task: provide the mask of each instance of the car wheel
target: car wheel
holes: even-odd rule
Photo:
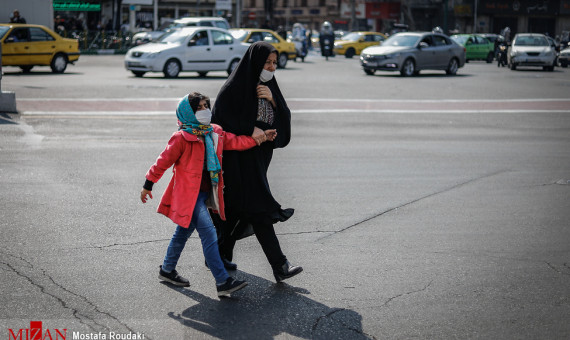
[[[20,66],[20,67],[24,73],[29,73],[33,67],[34,66],[27,65],[25,66]]]
[[[208,73],[209,72],[198,72],[199,77],[206,77]]]
[[[240,61],[239,59],[235,59],[231,61],[227,71],[228,75],[229,76],[237,67]]]
[[[355,54],[355,50],[353,48],[349,48],[345,53],[345,57],[348,58],[352,58]]]
[[[375,70],[369,69],[364,69],[364,72],[368,75],[373,75],[375,74]]]
[[[446,70],[446,74],[451,75],[456,75],[457,72],[459,67],[458,66],[458,62],[456,58],[452,58],[450,61]]]
[[[405,77],[413,76],[416,70],[415,69],[415,65],[414,61],[410,58],[409,58],[405,60],[401,69],[400,72],[402,76],[407,76]]]
[[[486,62],[488,63],[492,63],[494,59],[494,54],[493,52],[489,52],[488,57],[487,55]]]
[[[516,64],[513,63],[512,62],[509,66],[511,70],[516,70]]]
[[[68,61],[66,56],[63,54],[59,53],[54,56],[50,65],[53,73],[63,73],[65,70],[67,66]]]
[[[281,68],[285,68],[288,61],[288,57],[287,53],[282,53],[279,55],[278,62],[278,67]]]
[[[163,70],[163,72],[166,78],[176,78],[179,74],[181,70],[181,67],[179,62],[175,59],[169,59],[165,64]]]
[[[139,71],[132,71],[133,74],[137,77],[143,77],[143,75],[147,72]]]

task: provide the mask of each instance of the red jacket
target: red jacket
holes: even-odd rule
[[[199,193],[205,158],[205,145],[203,140],[192,134],[182,131],[177,131],[171,137],[166,147],[146,174],[146,179],[155,183],[163,176],[164,172],[174,164],[172,178],[161,199],[157,212],[169,217],[173,222],[183,227],[189,227],[197,198]],[[222,166],[222,150],[247,150],[257,145],[251,136],[237,136],[228,132],[224,132],[220,126],[212,124],[215,133],[213,137],[217,156]],[[212,191],[207,205],[225,221],[223,194],[224,181],[220,173],[218,185],[212,185]]]

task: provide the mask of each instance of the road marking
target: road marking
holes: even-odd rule
[[[316,98],[293,98],[287,100],[292,113],[297,114],[327,113],[331,114],[342,113],[362,113],[427,114],[440,113],[463,114],[498,113],[570,113],[570,99],[564,98],[549,98],[490,100],[471,99],[417,100],[373,99],[338,99]],[[35,98],[18,99],[20,111],[23,115],[47,116],[169,116],[174,114],[179,98],[171,98],[51,98],[47,99]]]

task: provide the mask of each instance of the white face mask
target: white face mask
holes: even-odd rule
[[[206,110],[201,110],[196,112],[195,114],[196,118],[200,124],[205,125],[210,125],[212,113],[211,113],[210,109],[204,109]]]
[[[261,71],[260,77],[259,78],[261,82],[266,82],[272,79],[275,73],[264,69]]]

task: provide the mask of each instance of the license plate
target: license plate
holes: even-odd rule
[[[137,62],[130,62],[129,61],[128,66],[133,67],[137,67],[141,66],[141,64]]]

